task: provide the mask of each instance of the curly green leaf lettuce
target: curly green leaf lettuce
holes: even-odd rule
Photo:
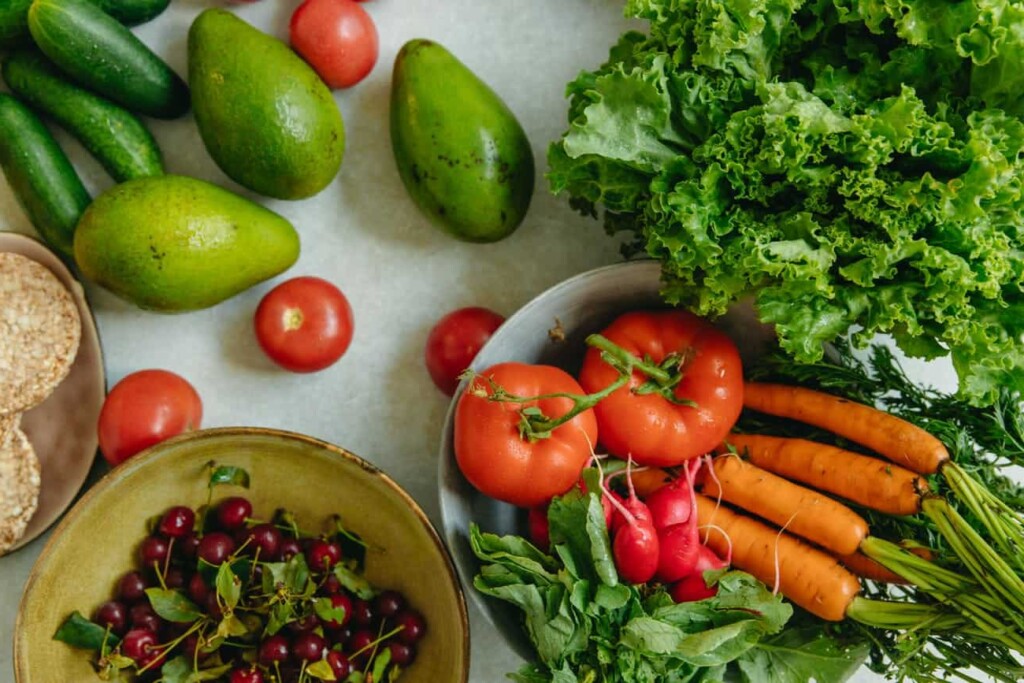
[[[662,261],[665,300],[712,317],[724,313],[735,301],[753,295],[762,320],[775,325],[782,347],[800,361],[818,361],[824,344],[851,330],[862,345],[879,333],[890,333],[905,352],[916,357],[951,356],[963,396],[980,403],[993,401],[1000,385],[1024,387],[1024,250],[1024,122],[1024,3],[1001,0],[733,0],[629,0],[626,14],[649,21],[648,33],[629,32],[612,48],[608,63],[568,84],[570,128],[549,152],[550,188],[570,195],[573,205],[592,216],[603,210],[607,230],[632,232],[634,248]]]

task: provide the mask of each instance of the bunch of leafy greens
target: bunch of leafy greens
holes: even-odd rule
[[[549,524],[553,553],[549,556],[521,537],[483,533],[475,524],[471,528],[470,544],[483,565],[473,584],[482,593],[509,602],[523,611],[525,629],[535,648],[538,659],[509,677],[520,683],[649,683],[720,682],[726,678],[751,683],[803,683],[812,679],[822,683],[836,683],[847,679],[860,665],[868,652],[864,645],[846,646],[826,634],[821,626],[787,625],[794,609],[750,575],[734,571],[717,574],[718,596],[698,602],[674,603],[663,587],[619,583],[599,497],[574,490],[553,501],[549,508]]]
[[[979,404],[994,401],[999,383],[1024,387],[1024,251],[1024,154],[1024,2],[1001,0],[627,0],[626,14],[649,21],[649,33],[628,32],[611,50],[608,63],[568,84],[570,130],[549,149],[550,187],[570,194],[573,206],[594,216],[603,207],[607,230],[633,232],[632,247],[662,261],[664,297],[704,315],[719,315],[737,300],[753,294],[762,320],[775,324],[783,349],[802,362],[820,360],[823,344],[854,328],[858,345],[880,332],[890,332],[908,355],[930,358],[950,354],[960,377],[960,394]]]

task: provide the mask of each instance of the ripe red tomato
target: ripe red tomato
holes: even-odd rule
[[[504,321],[504,317],[488,309],[479,307],[466,307],[450,312],[439,320],[428,334],[425,350],[425,361],[427,369],[434,383],[440,390],[449,396],[453,395],[459,383],[459,375],[468,367],[481,348]]]
[[[347,299],[341,291],[328,281],[313,276],[304,276],[285,281],[266,294],[258,306],[254,316],[255,333],[261,348],[277,365],[294,372],[314,372],[332,365],[346,352],[352,340],[354,325],[352,311]]]
[[[202,416],[202,402],[194,387],[182,377],[166,370],[150,369],[129,374],[119,381],[109,393],[101,409],[98,424],[99,446],[104,457],[112,465],[117,465],[145,449],[178,434],[200,428]]]
[[[327,85],[333,89],[351,87],[367,76],[377,62],[379,47],[378,34],[373,20],[361,6],[352,0],[306,0],[293,13],[290,24],[290,42],[293,47],[313,68]]]
[[[631,312],[621,316],[600,334],[636,358],[649,357],[654,364],[663,364],[670,356],[677,361],[682,375],[677,384],[664,389],[654,386],[647,376],[635,369],[628,383],[594,406],[602,441],[611,454],[626,458],[629,454],[638,464],[661,467],[673,466],[708,452],[721,443],[739,416],[743,400],[743,375],[739,352],[729,337],[699,317],[684,311]],[[608,386],[621,375],[603,359],[601,350],[593,347],[587,350],[579,381],[587,392],[596,392]]]
[[[591,445],[597,443],[597,423],[592,409],[584,410],[565,423],[551,430],[550,435],[531,439],[523,437],[520,432],[524,409],[536,407],[545,418],[556,419],[567,414],[574,404],[571,399],[560,397],[520,403],[490,400],[495,388],[485,377],[512,395],[523,397],[568,393],[578,395],[582,393],[580,386],[572,376],[557,367],[509,362],[494,365],[472,382],[458,400],[454,418],[454,451],[461,472],[472,485],[490,497],[522,507],[540,506],[574,486],[591,455]]]

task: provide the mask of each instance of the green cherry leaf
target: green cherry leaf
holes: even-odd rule
[[[330,598],[326,597],[316,599],[313,606],[316,614],[322,622],[332,622],[341,623],[345,622],[346,612],[344,606],[334,607]]]
[[[79,611],[74,611],[61,625],[53,636],[54,640],[60,641],[77,648],[98,651],[103,650],[105,645],[109,648],[118,644],[119,640],[113,633],[107,633],[105,628],[88,620]]]
[[[220,637],[226,639],[230,637],[246,635],[249,631],[248,627],[235,615],[231,614],[224,617],[218,626],[215,637]]]
[[[161,668],[161,683],[187,683],[189,675],[193,672],[191,664],[183,654],[167,661]]]
[[[305,670],[306,674],[323,681],[335,681],[337,680],[331,667],[327,661],[322,659],[310,665]]]
[[[208,485],[211,490],[217,486],[227,485],[230,486],[239,486],[245,488],[249,488],[250,484],[250,475],[245,469],[233,466],[213,466]]]
[[[156,614],[165,620],[177,623],[193,623],[204,616],[200,609],[181,593],[175,590],[158,588],[148,588],[145,592]]]
[[[233,572],[230,564],[226,562],[219,566],[215,583],[217,594],[229,611],[234,609],[240,600],[242,583],[240,579]]]
[[[365,600],[373,598],[375,594],[372,587],[366,578],[352,569],[344,563],[340,563],[333,568],[333,573],[345,589],[353,593],[358,597]]]
[[[385,672],[391,661],[391,649],[386,647],[379,652],[373,661],[372,672],[372,681],[383,681]]]

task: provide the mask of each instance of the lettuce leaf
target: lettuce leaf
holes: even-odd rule
[[[608,62],[569,83],[569,129],[549,150],[549,185],[585,214],[603,215],[607,231],[632,233],[630,247],[662,262],[664,299],[714,318],[738,300],[752,295],[762,320],[775,325],[782,347],[799,361],[820,360],[824,344],[850,331],[861,346],[880,333],[889,333],[910,356],[930,358],[949,355],[960,378],[960,395],[980,404],[994,401],[1000,385],[1024,389],[1024,250],[1024,122],[1024,3],[1005,0],[734,0],[627,0],[626,14],[649,21],[648,33],[630,32],[611,49]]]

